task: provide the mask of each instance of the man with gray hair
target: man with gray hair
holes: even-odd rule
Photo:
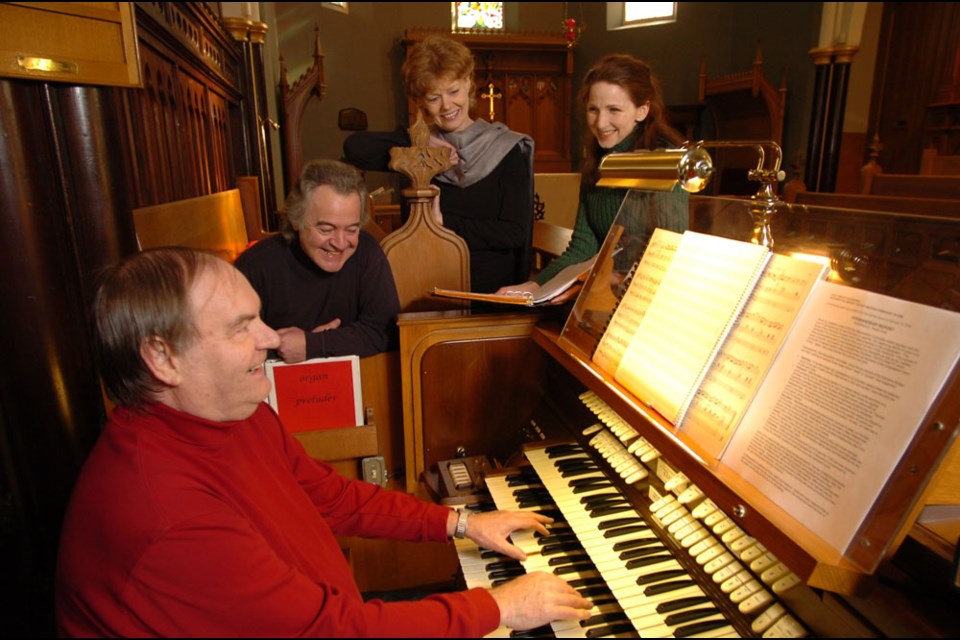
[[[368,194],[361,174],[347,164],[330,160],[315,160],[306,165],[286,202],[284,223],[280,234],[260,241],[240,255],[235,264],[248,279],[261,298],[263,321],[279,333],[282,342],[276,351],[284,361],[289,363],[311,358],[350,355],[366,356],[388,350],[396,345],[396,317],[399,312],[399,300],[391,269],[376,239],[360,229],[368,218]]]
[[[245,278],[225,260],[189,248],[161,248],[138,253],[113,267],[98,290],[94,305],[101,369],[107,395],[117,403],[74,488],[60,540],[56,588],[57,628],[61,636],[138,637],[462,637],[486,635],[501,625],[528,630],[560,618],[587,619],[591,605],[569,583],[552,574],[533,572],[491,589],[478,588],[403,602],[364,601],[335,536],[440,542],[456,536],[519,560],[525,554],[508,539],[512,531],[531,528],[546,534],[549,518],[532,512],[500,511],[470,515],[370,483],[341,477],[330,465],[311,459],[263,399],[271,386],[262,366],[269,350],[280,346],[280,336],[259,318],[260,298]]]

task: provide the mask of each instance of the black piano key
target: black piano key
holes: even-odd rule
[[[575,494],[583,493],[596,490],[597,488],[612,487],[613,485],[611,481],[607,480],[603,480],[599,483],[594,484],[572,485],[572,493]]]
[[[589,556],[585,554],[570,554],[572,555],[552,557],[548,561],[548,566],[560,566],[575,563],[590,562]]]
[[[566,533],[550,534],[546,536],[540,536],[537,541],[539,545],[544,546],[550,544],[567,542],[578,541],[576,534],[571,532],[572,533]]]
[[[571,464],[558,467],[558,470],[563,478],[565,473],[576,471],[595,473],[600,469],[594,462],[581,462],[583,463]]]
[[[664,623],[670,626],[676,626],[697,620],[720,613],[718,608],[710,606],[671,614],[664,618]]]
[[[552,628],[548,625],[528,630],[511,630],[509,637],[516,638],[555,637]]]
[[[665,614],[682,609],[712,602],[708,596],[692,596],[664,602],[658,604],[656,610],[658,613]]]
[[[583,449],[581,445],[574,443],[570,443],[568,444],[564,444],[552,445],[545,448],[544,451],[549,458],[559,455],[564,455],[573,452],[583,453]]]
[[[644,595],[652,596],[661,594],[687,587],[696,585],[695,581],[688,579],[684,580],[676,580],[664,582],[661,582],[645,587],[643,591]]]
[[[585,563],[574,563],[557,567],[552,571],[556,575],[565,575],[569,573],[575,573],[593,570],[596,568],[593,563],[589,561]]]
[[[624,526],[641,525],[647,526],[645,521],[642,517],[636,516],[628,517],[613,519],[600,523],[598,528],[601,530],[605,530],[612,529]]]
[[[534,507],[547,506],[553,504],[553,500],[548,497],[544,498],[538,499],[533,498],[517,501],[518,508],[529,508]]]
[[[591,517],[602,517],[608,515],[612,515],[633,510],[633,508],[628,502],[624,501],[623,503],[614,505],[601,507],[590,511]]]
[[[572,587],[577,588],[585,586],[602,585],[606,586],[606,584],[602,577],[596,576],[594,577],[578,578],[567,581]]]
[[[562,543],[557,543],[545,545],[541,550],[541,555],[545,556],[558,554],[573,551],[585,551],[579,542],[564,542]]]
[[[669,569],[655,572],[644,575],[637,578],[637,585],[647,585],[677,578],[684,577],[689,575],[687,571],[683,569]]]
[[[616,634],[629,632],[634,630],[632,623],[628,622],[624,623],[621,623],[592,628],[586,631],[586,637],[591,638],[596,638],[616,635]]]
[[[483,566],[486,571],[495,571],[505,569],[513,569],[518,567],[522,567],[522,565],[519,561],[513,560],[506,560],[502,561],[494,561]]]
[[[611,591],[604,585],[597,585],[593,586],[583,587],[576,590],[582,597],[593,600],[596,597],[612,595]],[[598,605],[596,601],[593,601],[594,605]]]
[[[623,611],[615,611],[613,612],[600,613],[592,616],[586,620],[581,621],[580,624],[582,627],[595,626],[603,623],[614,622],[620,622],[630,620]]]
[[[568,485],[572,487],[578,487],[602,485],[602,488],[613,485],[612,481],[604,476],[605,477],[580,478],[569,481]]]
[[[623,499],[622,494],[615,492],[606,492],[608,493],[594,494],[589,496],[585,496],[580,499],[580,504],[591,504],[595,502],[600,502],[611,499]]]
[[[560,473],[561,477],[568,478],[574,478],[588,474],[596,473],[597,469],[598,468],[594,467],[593,468],[575,469],[563,471]]]
[[[489,572],[488,575],[492,580],[495,579],[520,576],[526,574],[522,566],[515,569],[502,569]]]
[[[675,558],[670,552],[662,552],[643,557],[630,560],[625,564],[628,569],[633,569],[658,564],[664,561]]]
[[[632,525],[634,526],[619,527],[614,529],[610,529],[604,532],[604,538],[614,538],[635,533],[643,533],[649,530],[649,527],[645,525]]]
[[[711,621],[704,621],[681,626],[674,630],[673,635],[678,638],[690,637],[729,625],[730,623],[725,620],[715,620]]]
[[[641,558],[660,553],[667,549],[664,545],[652,545],[651,546],[643,547],[622,552],[618,556],[621,560],[628,561],[634,559]]]
[[[512,492],[512,495],[519,499],[531,496],[542,496],[551,497],[549,491],[542,487],[528,487],[516,489]]]
[[[612,547],[614,551],[624,551],[632,549],[656,545],[663,545],[659,538],[649,537],[645,538],[616,542]]]

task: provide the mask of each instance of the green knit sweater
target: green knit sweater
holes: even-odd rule
[[[564,253],[553,260],[541,271],[534,276],[533,280],[541,285],[569,265],[584,261],[598,252],[618,212],[627,192],[625,188],[590,187],[581,187],[579,206],[571,239]],[[688,201],[686,193],[677,186],[671,194],[663,194],[670,202],[670,206],[657,208],[655,226],[681,232],[688,228]],[[622,152],[632,150],[637,130],[613,148],[604,151],[603,156],[615,152]]]

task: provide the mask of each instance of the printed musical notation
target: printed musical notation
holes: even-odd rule
[[[604,333],[595,350],[592,359],[599,368],[612,376],[638,328],[677,250],[682,234],[659,228],[654,231],[643,255],[628,276],[630,281],[625,283],[626,291],[617,306]]]
[[[688,434],[714,458],[719,457],[755,394],[815,284],[823,279],[828,271],[827,266],[782,255],[774,254],[698,390],[680,426],[681,431]]]

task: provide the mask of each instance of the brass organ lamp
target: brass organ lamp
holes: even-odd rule
[[[782,154],[780,146],[772,141],[698,141],[676,149],[644,150],[609,154],[600,161],[598,186],[665,191],[671,190],[678,184],[686,191],[696,193],[703,190],[713,175],[713,162],[705,147],[722,148],[751,148],[757,151],[758,161],[756,168],[748,171],[748,178],[760,183],[757,193],[750,197],[750,209],[754,224],[751,242],[772,248],[773,240],[770,230],[770,221],[780,200],[774,192],[774,185],[785,178],[785,173],[781,170]],[[771,166],[767,167],[769,157]]]

